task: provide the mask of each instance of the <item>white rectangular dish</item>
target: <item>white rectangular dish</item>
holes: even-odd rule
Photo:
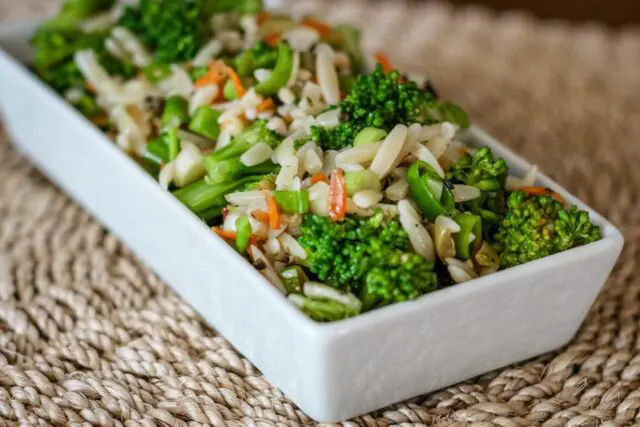
[[[588,211],[595,223],[602,227],[603,240],[433,293],[412,302],[393,305],[338,322],[323,325],[310,320],[293,306],[263,277],[184,206],[165,191],[111,141],[21,64],[29,59],[28,38],[35,27],[34,23],[0,28],[0,112],[14,143],[37,167],[118,236],[311,418],[321,421],[340,421],[563,346],[573,337],[610,272],[621,251],[624,239],[615,227],[542,174],[536,184],[551,187],[571,203]],[[530,165],[481,130],[472,129],[469,136],[476,144],[490,146],[497,156],[504,157],[515,172],[522,174]]]

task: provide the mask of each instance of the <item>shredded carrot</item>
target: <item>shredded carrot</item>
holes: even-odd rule
[[[271,229],[279,229],[281,225],[281,219],[279,210],[276,202],[274,198],[270,194],[266,194],[266,198],[267,202],[269,219],[269,225]]]
[[[318,182],[327,182],[329,181],[327,177],[324,173],[320,172],[318,172],[311,177],[310,182],[312,185]]]
[[[91,118],[91,121],[98,126],[103,126],[108,124],[108,118],[105,114],[101,114]]]
[[[321,38],[326,38],[332,35],[333,31],[332,27],[326,23],[322,21],[308,17],[304,17],[301,22],[302,25],[313,29],[317,31]]]
[[[535,186],[529,187],[523,187],[521,190],[526,193],[532,195],[550,196],[556,200],[561,203],[565,202],[564,198],[556,192],[550,189],[545,187]]]
[[[272,109],[276,106],[272,98],[268,98],[260,102],[256,107],[256,109],[258,113],[264,112]]]
[[[280,41],[282,37],[281,33],[279,32],[274,32],[267,34],[263,39],[265,43],[271,47],[276,47],[277,45]]]
[[[329,213],[333,221],[339,221],[343,220],[346,214],[347,196],[345,179],[343,169],[337,169],[332,172],[330,179],[329,200]]]
[[[221,237],[228,240],[235,240],[236,238],[236,233],[232,231],[224,230],[223,230],[219,227],[212,227],[212,231],[213,231]]]
[[[231,67],[227,66],[226,67],[226,72],[229,77],[233,83],[234,86],[237,94],[238,98],[242,98],[245,95],[246,91],[239,76],[237,74]]]
[[[256,19],[257,24],[259,25],[263,23],[271,18],[271,14],[269,12],[265,11],[262,11],[257,14]]]
[[[262,222],[266,224],[269,224],[270,220],[269,214],[261,210],[253,210],[251,213],[252,216]]]
[[[208,73],[202,77],[195,82],[195,87],[200,87],[208,85],[215,84],[219,85],[225,81],[225,69],[226,65],[221,61],[214,61],[210,63]]]
[[[382,65],[384,71],[388,73],[389,72],[393,70],[394,68],[390,60],[387,55],[381,52],[376,52],[374,55],[376,62]]]

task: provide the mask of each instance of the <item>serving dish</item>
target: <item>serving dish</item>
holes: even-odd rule
[[[623,240],[619,230],[541,173],[536,184],[552,188],[571,203],[588,211],[594,222],[602,227],[603,240],[430,294],[412,302],[393,305],[349,319],[328,324],[317,323],[304,316],[242,258],[217,237],[185,207],[159,187],[156,182],[97,129],[27,70],[23,63],[29,60],[28,38],[38,23],[27,23],[0,29],[0,104],[7,129],[18,149],[49,177],[112,231],[153,269],[311,418],[321,421],[339,421],[563,346],[573,336],[610,272],[622,248]],[[467,136],[475,145],[487,145],[499,156],[505,158],[514,172],[523,174],[530,166],[480,129],[472,128]]]

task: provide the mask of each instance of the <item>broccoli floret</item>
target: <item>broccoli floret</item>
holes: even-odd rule
[[[118,24],[133,32],[149,47],[154,51],[155,61],[162,63],[171,63],[187,61],[193,59],[198,51],[211,37],[210,19],[213,14],[221,12],[256,13],[262,9],[262,2],[254,0],[234,1],[221,2],[217,0],[140,0],[139,5],[126,8]]]
[[[565,210],[562,203],[547,195],[528,195],[523,192],[519,191],[510,194],[507,203],[507,211],[505,217],[500,223],[498,231],[495,236],[496,248],[501,254],[501,267],[506,268],[518,265],[600,239],[600,229],[590,222],[587,212],[581,211],[574,207]]]
[[[311,137],[324,149],[332,149],[339,150],[351,145],[358,132],[366,127],[374,127],[389,131],[397,124],[409,125],[415,122],[423,122],[422,111],[435,103],[432,94],[419,88],[415,82],[402,80],[398,71],[384,72],[382,66],[378,64],[375,70],[369,74],[360,75],[357,79],[355,85],[349,93],[339,104],[343,116],[340,123],[337,127],[330,129],[313,128]]]
[[[447,174],[447,179],[455,183],[460,183],[476,187],[483,191],[498,191],[504,188],[508,172],[508,167],[504,159],[495,159],[490,148],[486,147],[482,147],[477,150],[474,155],[467,153],[462,156],[451,168]]]
[[[306,215],[300,229],[302,234],[299,241],[308,253],[306,268],[321,281],[326,282],[339,289],[360,295],[365,305],[365,310],[392,303],[416,298],[437,288],[437,277],[433,271],[434,265],[411,251],[407,234],[396,219],[386,219],[381,211],[369,218],[347,216],[344,221],[336,223],[325,217],[311,214]]]
[[[504,216],[506,207],[505,184],[508,173],[508,167],[504,159],[496,159],[489,147],[482,147],[477,150],[474,155],[467,153],[456,162],[447,173],[446,177],[451,183],[463,184],[473,186],[481,190],[481,196],[473,200],[458,204],[457,208],[462,211],[468,211],[480,216],[482,220],[484,235],[486,239],[492,240],[495,233],[497,225]]]

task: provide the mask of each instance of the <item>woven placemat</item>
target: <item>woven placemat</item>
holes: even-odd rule
[[[467,108],[475,120],[618,225],[626,236],[626,246],[617,268],[574,341],[562,351],[354,419],[344,425],[531,426],[606,426],[640,424],[640,283],[636,261],[640,255],[640,31],[611,32],[595,25],[569,26],[557,23],[542,23],[517,14],[498,17],[482,9],[453,9],[444,4],[369,3],[354,0],[323,4],[330,17],[365,23],[368,49],[386,49],[399,67],[429,72],[442,93]],[[9,425],[70,425],[79,423],[103,425],[202,425],[256,426],[312,424],[308,418],[140,262],[112,235],[38,173],[0,137],[0,420]],[[45,0],[0,0],[1,19],[23,18],[56,6]],[[296,8],[314,8],[314,3],[296,2]]]

